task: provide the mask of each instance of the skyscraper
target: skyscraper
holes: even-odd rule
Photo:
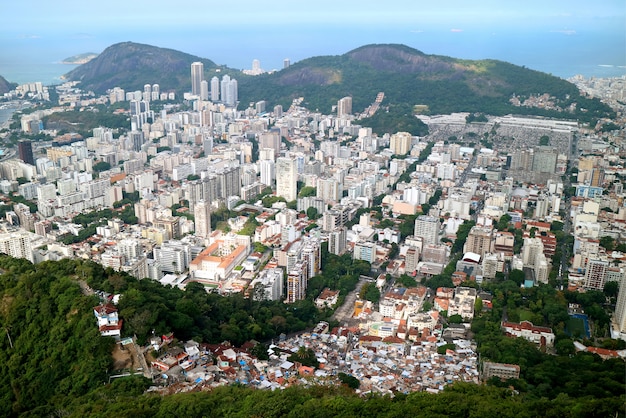
[[[220,82],[218,78],[219,77],[214,76],[211,80],[210,87],[211,85],[210,91],[211,89],[210,94],[211,94],[210,98],[212,102],[216,102],[219,101],[220,97]]]
[[[231,79],[229,75],[224,75],[220,83],[220,87],[221,101],[225,104],[229,106],[235,106],[238,100],[238,84],[236,79]]]
[[[262,160],[259,162],[260,172],[260,182],[264,185],[272,187],[275,176],[275,165],[274,161],[270,160]]]
[[[207,81],[206,80],[202,80],[201,83],[201,91],[200,96],[201,100],[208,100],[209,98],[209,86]]]
[[[619,290],[613,321],[616,325],[617,329],[620,333],[626,333],[626,278],[622,277],[619,281]]]
[[[339,100],[337,106],[337,116],[340,117],[350,115],[352,112],[352,97],[347,96]]]
[[[221,101],[225,103],[226,103],[228,95],[228,91],[230,86],[230,76],[226,75],[225,74],[220,82],[220,93]]]
[[[35,165],[33,152],[32,149],[32,145],[31,141],[27,140],[23,140],[18,142],[18,151],[20,160],[26,163],[31,165]]]
[[[211,210],[209,201],[204,200],[200,200],[195,203],[194,208],[195,232],[196,236],[204,238],[208,238],[211,232],[211,218],[210,214]]]
[[[276,195],[283,197],[289,202],[297,199],[297,172],[296,163],[294,159],[283,157],[277,158],[276,167]]]
[[[199,96],[201,95],[201,83],[203,79],[204,70],[202,62],[195,62],[191,64],[191,80],[192,94]]]

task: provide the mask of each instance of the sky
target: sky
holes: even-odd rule
[[[402,43],[428,53],[471,59],[490,58],[501,59],[549,72],[568,60],[579,60],[588,56],[593,65],[626,65],[626,2],[622,0],[525,0],[448,0],[444,2],[413,0],[372,0],[258,1],[217,2],[209,0],[187,0],[180,2],[157,0],[109,0],[105,1],[65,0],[56,3],[46,0],[3,0],[0,4],[0,76],[10,64],[16,68],[37,56],[48,62],[84,52],[100,52],[115,42],[132,41],[180,50],[236,68],[249,68],[253,58],[260,59],[264,69],[280,68],[283,58],[290,58],[292,62],[316,55],[337,55],[368,43]]]

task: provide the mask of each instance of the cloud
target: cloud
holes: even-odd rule
[[[34,34],[22,34],[17,37],[20,39],[40,39],[41,37],[40,35]]]
[[[416,30],[411,30],[408,32],[413,33],[422,33],[425,31],[418,29],[414,29]]]
[[[559,33],[570,36],[576,34],[576,31],[574,30],[567,29],[564,29],[560,30],[552,30],[549,32],[555,33]]]
[[[463,29],[453,28],[449,31],[456,33],[463,32]]]

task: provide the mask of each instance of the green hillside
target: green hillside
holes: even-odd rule
[[[212,61],[174,50],[130,42],[126,42],[113,45],[107,48],[95,58],[66,74],[67,80],[81,81],[81,88],[94,91],[101,94],[114,87],[119,86],[128,91],[143,90],[144,84],[159,84],[161,91],[167,91],[174,90],[180,93],[190,89],[190,66],[192,62],[199,61],[204,63],[205,73],[209,74],[211,70],[215,70],[218,66]]]
[[[280,302],[256,302],[240,297],[223,297],[205,292],[202,286],[189,285],[185,291],[148,280],[139,280],[84,260],[66,260],[34,264],[0,254],[0,416],[74,416],[78,417],[175,416],[186,417],[217,416],[262,417],[303,416],[475,417],[482,416],[517,417],[590,417],[624,416],[624,363],[622,359],[603,360],[595,354],[585,353],[554,355],[542,353],[529,341],[504,337],[494,317],[500,318],[498,302],[494,299],[494,313],[479,320],[472,329],[479,335],[480,354],[492,359],[519,363],[524,371],[520,379],[505,382],[491,381],[486,385],[456,383],[437,395],[420,392],[408,394],[397,393],[392,397],[375,394],[359,397],[346,387],[294,387],[273,392],[240,387],[223,387],[212,391],[165,396],[143,393],[151,382],[139,377],[120,378],[109,383],[109,376],[114,374],[112,357],[113,339],[99,336],[92,308],[100,302],[96,296],[85,295],[81,289],[87,284],[93,288],[122,294],[118,308],[124,322],[123,335],[135,335],[144,342],[154,328],[158,334],[170,330],[182,341],[192,338],[207,342],[230,340],[238,344],[251,338],[264,341],[280,332],[290,332],[312,325],[306,321],[318,314],[310,298],[297,305],[286,305]],[[541,287],[544,292],[556,292],[550,287]]]
[[[378,92],[386,93],[383,105],[427,105],[430,113],[434,114],[464,111],[500,115],[509,113],[559,117],[589,121],[602,117],[613,117],[615,112],[598,100],[581,97],[574,85],[560,78],[497,60],[461,60],[443,56],[429,55],[403,45],[367,45],[339,56],[323,56],[306,59],[278,72],[256,76],[248,76],[237,70],[217,66],[214,62],[177,51],[128,42],[110,46],[96,58],[66,74],[70,80],[81,80],[83,88],[101,93],[112,87],[119,86],[127,90],[143,89],[145,83],[159,83],[162,91],[176,90],[179,95],[190,90],[190,63],[201,60],[205,66],[205,79],[228,74],[238,79],[240,108],[245,108],[256,101],[265,100],[272,106],[280,104],[287,108],[295,98],[304,97],[303,106],[328,114],[340,98],[350,95],[353,99],[353,113],[361,112],[374,101]],[[555,108],[516,107],[508,102],[513,95],[523,98],[546,93],[553,98]],[[574,103],[575,112],[566,111]]]

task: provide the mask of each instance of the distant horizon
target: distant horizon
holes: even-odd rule
[[[302,60],[319,56],[340,55],[369,44],[401,44],[420,51],[426,54],[448,56],[453,58],[474,60],[489,59],[504,61],[531,69],[551,74],[565,79],[579,74],[587,77],[620,77],[626,75],[626,63],[613,62],[608,58],[597,57],[595,62],[587,55],[582,55],[573,63],[568,63],[563,59],[543,61],[539,55],[532,57],[528,53],[520,54],[521,58],[515,61],[505,56],[486,55],[475,58],[476,52],[471,52],[458,56],[452,52],[456,49],[463,49],[463,44],[444,44],[444,51],[432,51],[410,45],[404,42],[369,42],[339,51],[337,47],[329,48],[328,53],[319,53],[306,56],[286,53],[282,54],[277,50],[269,54],[265,51],[256,54],[253,50],[238,49],[245,57],[239,56],[225,49],[220,50],[215,55],[230,55],[230,63],[218,57],[204,56],[198,52],[202,47],[185,44],[181,49],[173,45],[163,45],[158,42],[148,42],[144,40],[126,40],[112,42],[103,48],[88,48],[74,51],[62,48],[55,52],[55,48],[50,48],[44,45],[45,55],[37,52],[22,62],[16,61],[0,61],[0,75],[9,81],[20,84],[40,81],[47,85],[62,83],[61,77],[79,65],[65,64],[62,61],[73,56],[89,53],[99,54],[112,45],[123,42],[131,42],[150,45],[155,47],[172,49],[212,61],[219,65],[223,65],[236,70],[250,69],[254,59],[260,60],[262,68],[267,71],[282,69],[283,59],[290,59],[291,65]],[[521,61],[526,56],[529,61]],[[0,51],[3,43],[0,39]],[[35,52],[41,48],[34,48]],[[585,62],[588,57],[590,62]]]

